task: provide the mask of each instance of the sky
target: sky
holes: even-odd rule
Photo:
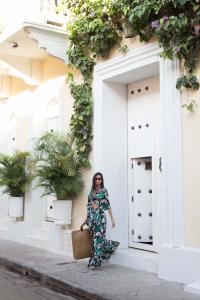
[[[20,6],[21,2],[24,2],[24,0],[16,0],[18,1],[14,0],[0,0],[0,8],[1,6],[0,13],[0,19],[7,23],[14,11],[17,7],[18,6],[19,8],[19,4]]]

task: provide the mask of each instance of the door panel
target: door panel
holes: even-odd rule
[[[145,249],[155,250],[155,240],[157,243],[157,235],[156,220],[157,216],[155,208],[156,208],[156,198],[158,197],[160,188],[160,181],[159,177],[161,173],[159,169],[160,145],[160,112],[159,89],[159,77],[154,77],[133,83],[128,85],[127,90],[128,125],[128,158],[130,167],[129,172],[129,245]]]
[[[151,164],[151,158],[143,158],[139,159],[133,159],[133,184],[134,206],[134,213],[133,217],[134,225],[134,229],[133,242],[152,242],[152,234],[153,236],[152,227],[152,175],[151,169],[147,168],[147,163]]]

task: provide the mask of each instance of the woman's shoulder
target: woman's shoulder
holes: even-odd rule
[[[107,194],[108,192],[106,188],[105,187],[101,189],[102,192]]]
[[[100,194],[104,193],[102,194],[108,194],[108,192],[106,188],[104,188],[106,187],[102,188],[98,191],[98,195],[100,192]],[[88,197],[92,197],[96,195],[95,194],[93,191],[90,191],[88,195]]]

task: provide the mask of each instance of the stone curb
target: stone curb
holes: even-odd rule
[[[21,264],[11,260],[9,260],[6,258],[0,257],[0,265],[10,271],[15,272],[27,277],[40,283],[41,285],[54,291],[66,295],[73,296],[80,300],[107,300],[109,299],[95,294],[86,290],[84,290],[78,287],[58,279],[36,270],[32,267]]]

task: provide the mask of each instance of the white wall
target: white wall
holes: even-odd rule
[[[47,131],[47,112],[49,104],[52,100],[56,100],[58,104],[58,113],[59,119],[58,130],[62,132],[67,130],[72,110],[72,101],[68,100],[68,95],[66,92],[65,76],[61,76],[54,79],[49,80],[45,82],[40,86],[34,89],[27,88],[26,90],[10,98],[4,105],[0,105],[0,152],[6,153],[10,153],[14,150],[12,145],[10,143],[10,136],[9,132],[13,122],[16,120],[17,129],[16,138],[16,149],[24,151],[28,151],[32,152],[36,139],[40,137],[43,133]],[[45,218],[45,198],[41,197],[43,191],[39,188],[35,188],[35,181],[34,181],[27,192],[25,198],[25,211],[24,220],[20,221],[16,221],[8,219],[8,204],[9,198],[5,195],[1,195],[0,200],[0,238],[5,238],[24,243],[32,244],[36,246],[45,246],[48,250],[48,241],[40,235],[38,241],[34,236],[38,228],[42,228]],[[40,243],[39,239],[43,240],[45,242]]]
[[[126,87],[125,85],[108,82],[103,82],[103,87],[102,103],[94,102],[94,172],[98,171],[102,171],[105,179],[105,185],[108,190],[111,204],[116,224],[116,228],[111,230],[111,224],[108,216],[108,228],[107,233],[108,237],[121,242],[121,247],[128,247],[128,206],[127,183],[127,123],[126,100]],[[99,113],[99,109],[102,110],[102,119],[98,119]],[[103,134],[101,142],[98,142],[100,134]]]

